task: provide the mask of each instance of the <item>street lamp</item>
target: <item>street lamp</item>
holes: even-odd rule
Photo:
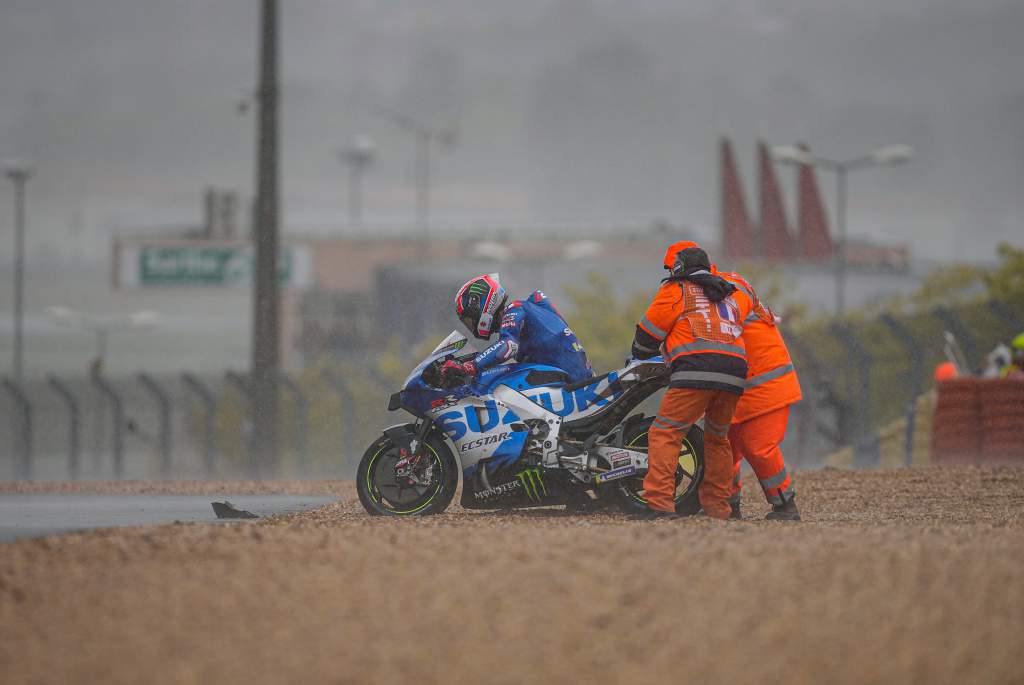
[[[801,166],[805,165],[835,171],[837,180],[836,213],[836,223],[839,239],[837,247],[836,276],[836,317],[843,314],[845,305],[846,273],[847,264],[846,197],[847,191],[846,176],[848,171],[871,166],[891,166],[909,161],[913,155],[913,150],[909,145],[895,144],[879,148],[862,157],[841,161],[818,157],[802,147],[792,146],[772,146],[772,155],[779,162]]]
[[[361,183],[362,175],[372,162],[375,154],[375,146],[373,141],[368,135],[355,135],[350,142],[339,151],[339,156],[342,162],[348,166],[348,203],[349,225],[357,228],[361,221],[362,208],[361,195]]]
[[[163,321],[163,317],[159,312],[152,310],[141,310],[125,315],[101,316],[87,313],[61,306],[54,306],[46,308],[46,313],[56,322],[70,327],[88,331],[94,334],[96,339],[96,356],[94,360],[94,369],[99,372],[104,366],[108,341],[110,333],[132,330],[151,330],[158,327]]]
[[[457,133],[454,127],[434,128],[406,114],[377,106],[376,111],[394,125],[412,135],[416,144],[415,168],[416,184],[416,226],[419,239],[419,257],[424,257],[429,243],[430,221],[431,159],[430,153],[433,145],[438,144],[449,149],[456,144]]]
[[[25,262],[24,247],[26,222],[25,211],[25,191],[27,182],[33,173],[33,169],[26,161],[9,159],[2,163],[5,175],[12,181],[15,191],[15,212],[14,216],[15,244],[14,303],[14,339],[12,372],[16,382],[21,382],[23,375],[23,318]]]

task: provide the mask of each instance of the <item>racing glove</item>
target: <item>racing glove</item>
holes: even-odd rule
[[[476,375],[476,366],[473,361],[468,361],[460,363],[453,360],[447,360],[442,366],[440,370],[441,378],[446,381],[450,379],[463,377],[470,378]]]

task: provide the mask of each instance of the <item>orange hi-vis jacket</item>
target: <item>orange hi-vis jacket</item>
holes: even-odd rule
[[[741,335],[744,321],[759,304],[752,288],[736,274],[717,273],[737,288],[734,293],[719,302],[709,300],[700,286],[687,280],[664,282],[638,326],[665,346],[665,358],[673,367],[669,387],[709,388],[742,393],[747,372],[745,347]]]
[[[733,417],[733,423],[740,423],[802,400],[801,389],[795,368],[780,331],[775,323],[768,323],[755,314],[748,318],[742,337],[746,347],[748,363],[748,373],[744,393],[736,407]]]
[[[778,326],[778,319],[768,306],[758,300],[755,309],[745,318],[742,338],[747,353],[748,371],[744,393],[736,407],[732,422],[738,424],[802,400],[802,394],[795,368]],[[719,272],[719,275],[741,281],[753,293],[752,287],[739,274]]]

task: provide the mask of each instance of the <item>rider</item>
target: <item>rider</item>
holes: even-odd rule
[[[500,338],[468,362],[447,361],[440,370],[443,377],[453,374],[473,376],[489,367],[511,361],[549,365],[564,370],[572,383],[593,377],[593,370],[583,347],[570,327],[542,291],[536,291],[524,300],[515,300],[507,304],[507,293],[499,282],[497,273],[475,277],[462,286],[455,297],[456,313],[459,319],[476,338],[488,341],[496,330]]]

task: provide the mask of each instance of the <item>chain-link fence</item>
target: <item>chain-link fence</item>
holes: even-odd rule
[[[905,315],[883,314],[875,318],[828,322],[797,331],[784,332],[800,376],[806,399],[797,408],[787,444],[787,458],[798,464],[817,464],[826,454],[845,446],[853,446],[855,466],[877,466],[880,454],[880,428],[901,417],[907,417],[905,443],[913,446],[917,398],[932,385],[935,366],[945,360],[946,332],[951,333],[962,350],[971,371],[979,372],[988,352],[1024,329],[1024,299],[949,306]]]
[[[225,478],[248,477],[249,383],[245,373],[230,371],[216,376],[140,374],[128,377],[45,378],[19,384],[5,377],[0,392],[4,420],[0,421],[0,479],[87,479]],[[902,439],[908,447],[921,441],[914,433],[917,398],[932,385],[932,370],[944,357],[944,333],[954,334],[970,366],[977,371],[988,351],[1024,328],[1024,299],[946,307],[900,316],[888,314],[871,319],[832,321],[797,331],[784,331],[797,367],[806,399],[793,410],[785,447],[787,460],[797,466],[819,465],[830,452],[852,446],[854,466],[878,466],[884,440]],[[281,477],[293,478],[351,478],[365,446],[371,443],[383,427],[409,418],[387,414],[387,398],[398,388],[402,374],[396,359],[390,372],[360,361],[315,363],[300,374],[280,378],[282,417]],[[892,436],[892,421],[907,416],[905,435]]]
[[[248,417],[248,383],[245,374],[230,371],[217,376],[183,373],[177,376],[159,375],[67,377],[52,376],[19,384],[5,377],[0,393],[3,419],[0,423],[0,480],[48,480],[242,478],[251,476],[247,456],[251,423]],[[387,425],[387,396],[396,389],[393,379],[334,365],[308,370],[299,376],[281,376],[282,435],[281,476],[289,478],[347,478],[353,475],[363,448]]]

